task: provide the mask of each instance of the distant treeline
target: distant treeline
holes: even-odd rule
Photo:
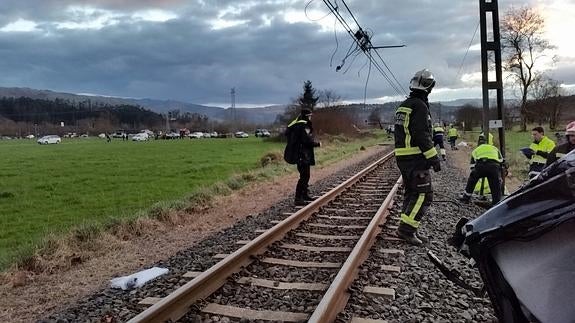
[[[88,100],[79,102],[60,99],[51,100],[39,99],[34,99],[26,97],[1,97],[0,102],[0,134],[5,135],[23,136],[29,134],[63,133],[68,132],[86,133],[107,132],[114,131],[118,129],[166,129],[166,116],[135,105],[112,105],[104,103],[93,102]],[[205,127],[209,120],[206,116],[193,113],[173,113],[169,115],[170,121],[169,126],[173,128],[186,127]]]
[[[161,124],[163,117],[156,113],[138,106],[128,105],[112,105],[99,103],[95,103],[90,101],[76,102],[60,99],[51,100],[35,99],[24,97],[15,98],[9,97],[4,97],[0,99],[0,115],[5,118],[17,122],[50,123],[56,123],[75,124],[77,120],[88,119],[108,118],[116,120],[120,123],[132,123],[135,119],[140,124],[150,125]]]

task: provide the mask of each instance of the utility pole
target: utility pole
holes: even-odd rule
[[[504,121],[503,92],[502,69],[500,34],[499,21],[498,0],[479,0],[480,4],[481,51],[482,80],[483,104],[483,130],[487,140],[489,140],[489,107],[490,103],[489,94],[489,90],[496,90],[497,101],[496,99],[498,120],[493,120],[494,128],[499,128],[499,141],[501,154],[505,159],[505,144]],[[490,52],[495,59],[495,81],[489,81],[488,67]],[[487,24],[487,17],[491,17],[492,39],[488,41]],[[501,191],[505,195],[505,176],[502,176]]]
[[[503,98],[502,64],[499,21],[498,0],[479,0],[480,14],[481,42],[482,89],[483,95],[483,130],[488,140],[489,122],[489,107],[490,103],[489,94],[489,90],[496,90],[497,116],[498,120],[494,120],[494,124],[499,130],[499,141],[501,154],[505,157],[504,111]],[[489,71],[489,57],[495,57],[495,81],[490,81],[488,73]],[[488,40],[488,21],[492,28],[492,39]],[[486,20],[489,17],[491,21]]]

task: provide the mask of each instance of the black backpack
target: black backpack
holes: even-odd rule
[[[286,146],[284,150],[284,160],[289,164],[297,164],[299,155],[297,144],[293,138],[293,133],[292,129],[288,128],[285,133],[285,134],[287,138],[287,142]]]

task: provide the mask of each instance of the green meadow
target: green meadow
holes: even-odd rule
[[[64,139],[60,145],[39,145],[33,140],[18,140],[0,141],[0,269],[29,254],[50,233],[68,232],[72,227],[104,224],[119,219],[134,217],[160,202],[182,201],[191,194],[216,183],[226,183],[231,189],[235,189],[230,181],[234,176],[261,169],[260,160],[266,153],[283,151],[284,143],[268,141],[259,138],[231,139],[212,139],[178,140],[139,142],[123,142],[117,139],[109,143],[99,139]],[[361,145],[370,146],[382,140],[375,137],[351,142],[335,140],[332,144],[317,150],[319,164],[338,160],[357,152]],[[292,170],[283,162],[265,176],[269,176]]]

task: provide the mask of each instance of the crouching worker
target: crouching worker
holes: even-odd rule
[[[489,188],[492,196],[492,204],[495,205],[501,200],[502,190],[502,181],[501,177],[502,171],[502,166],[504,166],[504,162],[500,152],[496,147],[487,143],[485,136],[479,135],[478,147],[472,151],[471,162],[471,173],[468,179],[465,191],[460,198],[461,201],[466,202],[470,202],[472,194],[477,183],[482,178],[487,178],[489,184]]]
[[[314,199],[309,195],[308,186],[310,175],[310,167],[315,165],[314,147],[321,147],[321,143],[314,140],[313,129],[311,121],[312,110],[307,108],[302,108],[300,115],[288,125],[286,132],[287,142],[284,152],[284,160],[291,164],[297,164],[297,168],[300,176],[296,188],[294,204],[298,206],[305,205]]]

